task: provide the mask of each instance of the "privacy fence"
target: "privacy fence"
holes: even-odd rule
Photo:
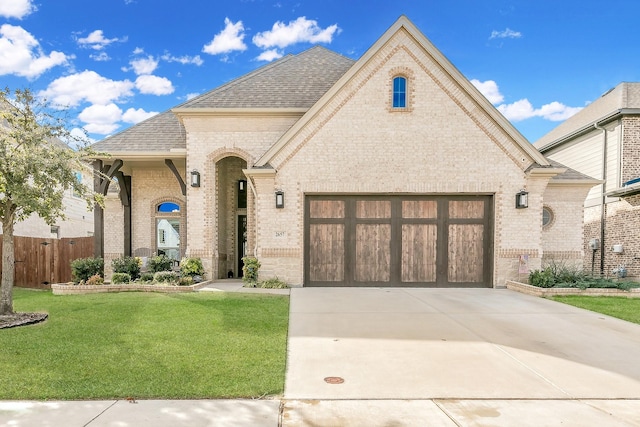
[[[50,289],[50,283],[64,283],[71,280],[70,262],[79,258],[92,257],[94,253],[94,237],[51,239],[15,236],[14,240],[15,246],[15,286],[42,289]],[[0,234],[0,258],[2,255],[2,246],[3,236]],[[0,264],[0,278],[2,275],[2,268]]]

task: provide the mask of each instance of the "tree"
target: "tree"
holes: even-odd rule
[[[102,198],[77,179],[76,173],[85,169],[93,171],[87,160],[95,153],[89,148],[85,138],[73,136],[66,126],[65,120],[61,116],[63,111],[50,108],[46,101],[38,99],[29,89],[17,89],[12,92],[8,87],[0,91],[0,219],[2,223],[3,242],[2,251],[2,277],[0,293],[0,315],[13,314],[14,250],[14,225],[33,214],[38,214],[48,225],[53,225],[57,219],[65,219],[64,194],[71,187],[76,195],[85,199],[89,210],[97,203],[102,204]],[[81,145],[76,149],[72,149],[62,140]]]

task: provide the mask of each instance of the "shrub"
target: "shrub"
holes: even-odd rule
[[[154,282],[158,283],[169,284],[173,284],[177,283],[180,277],[178,273],[171,271],[159,271],[154,274]]]
[[[104,262],[103,258],[98,258],[91,257],[78,259],[71,262],[71,267],[74,283],[85,282],[91,277],[97,274],[103,277],[104,273]]]
[[[180,271],[182,276],[187,276],[191,277],[198,276],[204,276],[204,268],[201,259],[197,258],[190,257],[188,258],[183,258],[180,265]]]
[[[142,273],[139,279],[139,282],[144,283],[148,283],[153,281],[154,279],[154,273],[146,272],[144,273]]]
[[[127,273],[121,272],[116,272],[118,273],[113,273],[111,280],[112,285],[113,284],[129,283],[133,280],[131,280],[131,276]]]
[[[85,283],[87,285],[103,285],[104,283],[104,278],[99,274],[95,274],[87,279]]]
[[[180,277],[177,284],[179,286],[190,286],[194,284],[194,281],[192,277],[190,276],[183,276],[185,277]]]
[[[262,288],[279,289],[285,289],[289,287],[286,282],[283,281],[276,277],[264,281],[260,283],[260,287]]]
[[[243,271],[243,281],[247,287],[256,287],[258,282],[258,272],[261,265],[257,258],[248,256],[241,258],[244,264],[242,269]]]
[[[529,284],[533,286],[544,288],[550,288],[554,286],[555,280],[553,274],[551,270],[547,268],[543,270],[534,270],[530,272],[529,279]]]
[[[168,257],[163,254],[157,256],[151,257],[148,261],[148,267],[150,272],[155,273],[165,271],[171,271],[173,261]]]
[[[131,280],[135,280],[140,276],[141,260],[138,258],[127,256],[122,257],[114,259],[112,261],[113,273],[125,273],[129,275]]]

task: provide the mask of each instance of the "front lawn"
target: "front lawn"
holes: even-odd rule
[[[14,292],[14,309],[21,312],[47,312],[50,318],[41,324],[0,330],[0,399],[112,399],[132,397],[138,399],[176,399],[254,397],[282,394],[284,381],[289,298],[284,296],[207,292],[178,294],[122,293],[55,296],[47,291],[35,291],[16,288]]]
[[[638,324],[640,324],[640,298],[610,297],[571,296],[554,296],[553,300],[571,305],[607,315]]]

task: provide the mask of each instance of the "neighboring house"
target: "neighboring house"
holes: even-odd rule
[[[85,200],[75,196],[72,189],[66,190],[63,202],[65,209],[66,220],[59,220],[53,225],[49,225],[41,218],[35,214],[23,221],[16,223],[14,229],[14,235],[18,236],[44,238],[56,238],[83,237],[92,236],[94,232],[94,215],[91,211],[87,211],[87,204]],[[91,186],[93,178],[90,170],[77,171],[76,175],[79,180]],[[59,140],[55,139],[50,143],[59,145],[65,148],[70,149],[66,144]],[[0,234],[2,234],[2,225],[0,222]],[[0,123],[0,126],[7,126],[6,121],[4,124]],[[7,105],[2,108],[10,108]]]
[[[95,167],[117,179],[119,192],[109,193],[109,179],[96,187],[108,196],[104,214],[98,213],[96,227],[97,252],[109,259],[126,254],[149,256],[162,250],[156,238],[166,219],[178,222],[181,255],[201,257],[209,278],[240,276],[243,255],[254,255],[261,261],[260,278],[277,277],[295,286],[502,286],[507,279],[526,279],[528,269],[540,268],[544,257],[560,256],[582,265],[582,205],[588,191],[597,181],[546,160],[477,90],[407,18],[401,17],[357,62],[319,46],[283,58],[95,144],[95,150],[112,154],[109,159],[96,160]],[[553,205],[558,225],[551,234],[542,232],[542,209],[544,204]],[[177,204],[176,212],[166,212],[165,203]],[[526,203],[517,209],[516,198]]]
[[[625,270],[629,277],[640,277],[640,83],[621,83],[536,142],[535,146],[548,157],[590,176],[602,179],[604,183],[591,189],[585,202],[584,219],[584,234],[585,268],[607,276],[623,275]],[[598,240],[593,250],[589,243]]]

